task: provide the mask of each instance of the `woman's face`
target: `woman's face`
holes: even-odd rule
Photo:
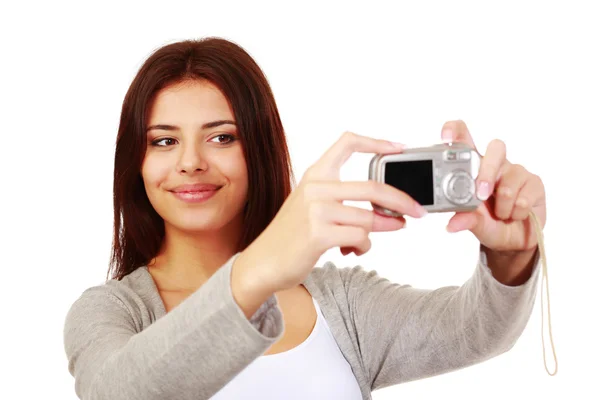
[[[195,232],[219,230],[237,217],[241,218],[247,197],[248,183],[246,163],[230,105],[226,98],[216,86],[206,81],[189,81],[168,87],[159,92],[150,108],[147,135],[147,149],[141,172],[146,192],[151,204],[165,222],[167,228],[171,227],[184,231]],[[203,187],[185,185],[215,185]]]

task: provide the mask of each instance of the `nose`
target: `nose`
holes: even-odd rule
[[[201,154],[201,152],[198,148],[193,142],[188,144],[184,144],[180,146],[180,154],[179,159],[177,164],[177,168],[178,172],[183,173],[193,173],[197,171],[206,170],[207,166],[206,160]]]

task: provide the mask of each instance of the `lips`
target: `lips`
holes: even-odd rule
[[[221,186],[210,184],[188,184],[179,186],[172,190],[175,193],[194,193],[211,191],[215,191],[221,188]]]
[[[220,186],[203,184],[201,185],[187,185],[178,187],[171,191],[176,198],[186,203],[191,204],[198,204],[203,203],[213,197],[218,191],[221,187]]]

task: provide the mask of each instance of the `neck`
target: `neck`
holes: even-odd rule
[[[230,258],[236,253],[241,235],[243,217],[241,215],[217,231],[208,231],[198,232],[182,231],[171,225],[165,223],[165,237],[159,253],[149,265],[149,269],[152,269],[153,274],[159,274],[164,277],[162,290],[189,291],[195,290],[205,282]]]

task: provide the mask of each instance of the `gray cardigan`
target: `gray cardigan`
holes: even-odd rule
[[[239,253],[230,258],[205,284],[167,314],[151,275],[145,267],[140,267],[120,281],[112,280],[84,291],[68,311],[64,327],[64,342],[69,372],[75,377],[75,390],[80,399],[146,399],[208,399],[280,338],[284,330],[283,317],[275,296],[271,296],[248,321],[233,298],[230,285],[231,266]],[[304,284],[319,305],[341,350],[357,379],[364,399],[371,399],[371,392],[377,389],[439,374],[476,364],[511,349],[526,326],[534,304],[539,273],[539,252],[533,274],[525,284],[515,287],[506,286],[495,280],[486,264],[485,255],[482,251],[473,275],[461,287],[444,287],[434,290],[422,290],[394,283],[360,266],[339,268],[330,262],[313,270]]]

